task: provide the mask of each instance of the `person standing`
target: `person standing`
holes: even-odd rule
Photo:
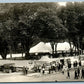
[[[81,72],[81,78],[84,78],[84,69],[82,69]]]
[[[67,78],[70,78],[70,73],[68,69],[67,72]]]
[[[45,74],[45,65],[43,63],[42,69],[42,73]]]
[[[82,67],[81,74],[81,80],[83,77],[83,69]]]
[[[55,64],[55,73],[57,69],[56,61]]]
[[[60,63],[58,63],[58,72],[60,69]]]
[[[26,74],[25,70],[25,66],[23,66],[23,74],[25,75]]]
[[[76,68],[78,64],[76,60],[75,66],[76,64]]]
[[[79,66],[81,66],[81,61],[79,61]]]
[[[57,61],[57,65],[56,68],[57,66],[57,71],[59,71],[59,63]]]
[[[77,70],[75,70],[75,77],[73,78],[78,79]]]
[[[51,67],[49,67],[49,75],[51,72]]]
[[[73,66],[75,69],[75,63],[74,61]]]
[[[26,65],[25,70],[25,75],[29,74],[28,73],[28,71],[29,67],[28,69]]]
[[[80,77],[80,69],[78,68],[77,72],[78,70],[78,77]]]
[[[41,72],[41,64],[39,67],[39,72]]]

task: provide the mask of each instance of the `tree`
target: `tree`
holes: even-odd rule
[[[52,10],[47,9],[43,9],[43,10],[42,12],[42,8],[40,12],[39,10],[39,13],[34,23],[34,25],[37,29],[40,28],[42,28],[39,30],[41,31],[40,34],[41,41],[42,39],[45,43],[46,41],[50,42],[53,50],[53,55],[54,53],[54,45],[58,42],[64,39],[65,39],[65,37],[67,30],[62,24],[61,21],[57,16],[56,11],[54,11],[51,9]]]
[[[59,13],[58,11],[58,16],[61,18],[63,23],[68,30],[70,32],[66,33],[68,34],[68,37],[67,37],[69,41],[69,42],[73,42],[73,43],[77,48],[79,53],[79,48],[83,49],[83,40],[84,36],[83,31],[84,15],[83,10],[84,12],[84,6],[83,8],[84,4],[84,3],[80,2],[76,2],[72,3],[73,2],[68,2],[66,6],[67,7],[61,7]]]
[[[12,30],[13,32],[12,34],[14,35],[11,35],[18,38],[19,42],[21,42],[24,47],[25,47],[25,51],[26,55],[25,57],[26,59],[31,58],[29,55],[29,51],[32,46],[36,44],[40,41],[42,41],[40,40],[47,42],[45,41],[56,42],[59,40],[63,39],[65,35],[66,29],[61,23],[61,20],[57,17],[56,12],[56,6],[57,8],[56,4],[52,3],[51,4],[42,3],[37,4],[33,3],[34,4],[29,5],[31,4],[25,4],[25,7],[24,4],[18,5],[21,7],[15,6],[12,12],[11,14],[10,12],[10,16],[12,13],[13,17],[12,15],[11,17],[13,21],[13,22],[17,23],[15,25],[17,24],[17,27]],[[17,37],[16,35],[16,32],[18,32],[17,35],[18,33]],[[44,5],[45,4],[47,5]],[[15,31],[15,34],[14,33]]]
[[[59,41],[65,38],[65,36],[67,29],[61,24],[61,20],[57,17],[57,6],[59,6],[55,3],[26,3],[28,4],[23,3],[19,4],[19,3],[17,4],[13,4],[13,6],[8,8],[10,9],[8,10],[7,11],[7,12],[3,13],[7,15],[3,16],[5,15],[2,15],[3,17],[1,21],[1,24],[3,24],[3,32],[4,30],[3,34],[4,32],[6,33],[2,35],[4,36],[4,41],[5,39],[9,47],[10,46],[11,46],[11,50],[15,50],[13,49],[17,48],[18,44],[21,43],[21,45],[25,52],[25,58],[27,59],[31,58],[29,52],[30,48],[36,44],[40,41],[42,40],[42,41],[46,42],[46,41],[50,42],[54,42],[54,43]],[[5,17],[6,16],[6,19]],[[4,21],[3,19],[4,18]]]
[[[80,47],[83,51],[84,47],[83,48],[84,43],[83,39],[84,37],[84,32],[83,34],[84,30],[83,31],[84,23],[84,11],[83,13],[84,9],[84,3],[75,3],[75,8],[76,12],[78,15],[78,22],[77,26],[76,26],[79,31],[78,32],[78,37],[77,40],[79,49]]]
[[[1,12],[0,17],[0,53],[3,59],[6,59],[7,54],[9,50],[8,48],[7,37],[8,34],[7,33],[6,28],[4,23],[7,18],[5,18],[7,15],[7,13],[3,13],[3,15]]]
[[[67,37],[66,37],[68,40],[70,44],[70,50],[71,50],[70,54],[73,55],[72,52],[71,43],[72,41],[74,45],[78,48],[78,45],[77,47],[78,43],[76,42],[78,42],[77,38],[80,36],[78,35],[79,29],[77,27],[78,22],[79,24],[78,16],[79,18],[79,10],[78,12],[79,6],[75,4],[79,4],[77,3],[68,2],[66,6],[67,7],[62,7],[58,14],[58,15],[62,20],[63,23],[68,30],[70,32],[67,33]]]

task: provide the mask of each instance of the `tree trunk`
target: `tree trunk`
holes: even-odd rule
[[[31,59],[29,51],[28,50],[25,54],[25,58],[26,60]]]
[[[57,55],[57,43],[55,43],[55,52]]]
[[[23,57],[23,51],[22,53],[22,59]]]
[[[31,39],[28,37],[26,37],[26,42],[25,46],[26,50],[25,57],[26,60],[31,59],[29,51],[30,49],[30,47],[31,43],[30,45]]]
[[[2,59],[6,59],[7,54],[2,53],[2,55],[1,53]]]
[[[31,59],[29,51],[31,49],[27,47],[25,55],[25,59],[28,59],[26,60]]]
[[[75,57],[77,54],[77,50],[76,52],[77,45],[76,47],[77,44],[75,42]]]
[[[51,44],[52,50],[52,58],[54,55],[54,42],[49,43]]]
[[[55,43],[55,57],[59,57],[57,55],[57,43]]]
[[[12,51],[10,51],[10,57],[12,60]]]
[[[73,56],[73,51],[71,47],[71,41],[69,41],[70,47],[70,56]]]

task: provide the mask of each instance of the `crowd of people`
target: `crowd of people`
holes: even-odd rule
[[[73,63],[72,65],[70,60],[68,63],[67,61],[68,68],[71,68],[73,66],[75,69],[77,66],[81,66],[81,61],[77,62],[78,61],[73,62]]]
[[[37,72],[43,72],[41,73],[45,74],[46,70],[49,71],[49,75],[52,71],[52,73],[57,71],[61,71],[63,68],[63,64],[60,62],[55,63],[57,62],[51,62],[49,65],[45,64],[41,65],[43,66],[39,65],[34,67],[34,71]]]
[[[67,71],[65,71],[63,69],[63,65],[64,67],[63,63],[59,62],[51,62],[49,65],[45,64],[40,65],[36,66],[34,66],[33,70],[35,71],[33,72],[38,72],[44,74],[45,74],[47,69],[48,74],[52,74],[54,72],[60,72],[61,74],[61,71],[64,75],[65,72],[67,72],[67,78],[69,78],[70,80],[71,76],[71,69],[74,73],[74,79],[79,79],[79,78],[83,79],[84,77],[84,68],[80,67],[83,65],[81,65],[81,61],[77,62],[76,60],[72,65],[71,62],[67,62]],[[23,67],[23,71],[24,75],[27,75],[28,74],[28,70],[30,70],[26,67]],[[72,67],[73,64],[73,69]]]
[[[74,79],[79,79],[79,78],[83,79],[84,77],[84,68],[82,68],[80,69],[79,67],[73,70],[74,72]],[[70,79],[72,77],[71,74],[71,70],[69,68],[67,71],[67,77],[65,77]]]

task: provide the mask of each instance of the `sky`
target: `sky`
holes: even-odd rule
[[[66,2],[58,2],[58,4],[62,6],[66,6]]]

